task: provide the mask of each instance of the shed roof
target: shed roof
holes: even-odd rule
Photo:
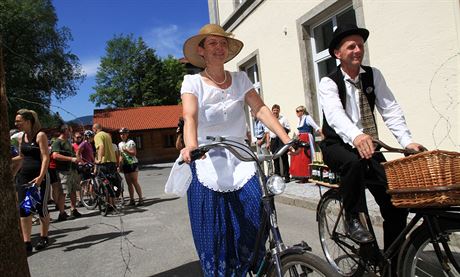
[[[172,128],[177,127],[178,120],[182,113],[182,105],[169,105],[167,106],[156,106],[134,107],[128,108],[106,109],[98,109],[94,110],[94,114],[93,123],[99,123],[105,129],[116,130],[125,127],[131,130],[142,130],[155,129]]]

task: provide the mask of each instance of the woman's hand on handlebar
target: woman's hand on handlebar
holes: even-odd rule
[[[184,162],[188,164],[191,163],[192,159],[192,155],[191,152],[198,147],[194,146],[187,146],[180,150],[183,161]]]

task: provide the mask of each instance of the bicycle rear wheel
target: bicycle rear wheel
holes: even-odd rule
[[[98,196],[97,200],[98,202],[99,210],[102,216],[107,216],[107,213],[108,215],[110,205],[108,201],[109,201],[109,194],[106,188],[104,188],[102,194]]]
[[[448,259],[446,261],[452,272],[448,273],[444,272],[438,259],[431,241],[430,234],[427,227],[423,224],[413,231],[408,239],[401,249],[398,264],[398,272],[400,277],[425,276],[460,276],[460,271],[454,267],[453,262]],[[438,222],[443,236],[446,240],[452,254],[452,257],[457,266],[460,264],[460,221],[440,217]],[[440,243],[441,250],[444,256],[447,253]]]
[[[317,216],[320,241],[325,258],[333,268],[343,276],[352,276],[362,269],[357,262],[361,259],[358,255],[360,246],[348,237],[345,230],[344,214],[340,213],[342,206],[342,200],[337,190],[328,190],[322,197],[318,205]]]
[[[94,210],[96,207],[98,203],[97,202],[97,196],[95,190],[94,192],[94,188],[95,186],[91,183],[95,181],[92,179],[87,179],[89,180],[85,180],[80,184],[81,188],[80,196],[83,204],[88,210]]]
[[[339,274],[326,262],[315,255],[307,252],[301,254],[293,254],[284,256],[281,258],[282,272],[282,277],[314,276],[312,277],[319,276],[325,277],[334,276],[339,276]],[[273,277],[277,277],[276,269],[273,265],[266,276]]]

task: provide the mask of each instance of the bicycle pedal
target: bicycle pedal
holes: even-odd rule
[[[311,252],[312,250],[312,249],[305,241],[301,241],[301,242],[292,246],[297,247],[298,247],[304,250],[304,251],[308,251]]]

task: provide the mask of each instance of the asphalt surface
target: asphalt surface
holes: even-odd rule
[[[137,207],[125,207],[122,214],[117,215],[101,216],[98,210],[88,210],[83,207],[79,209],[83,217],[62,222],[52,221],[49,234],[50,246],[42,251],[34,251],[28,258],[31,276],[153,276],[157,277],[170,276],[201,276],[201,270],[195,250],[188,217],[187,202],[185,198],[179,198],[164,193],[164,185],[171,169],[171,163],[144,167],[139,173],[139,181],[143,189],[145,206]],[[276,198],[279,223],[285,243],[290,246],[304,240],[313,248],[313,253],[323,257],[318,239],[315,211],[320,196],[318,187],[312,184],[303,184],[293,181],[287,185],[286,193]],[[37,243],[39,236],[39,226],[35,225],[33,229],[32,243]],[[58,213],[54,209],[54,205],[50,205],[51,217],[56,220]]]

